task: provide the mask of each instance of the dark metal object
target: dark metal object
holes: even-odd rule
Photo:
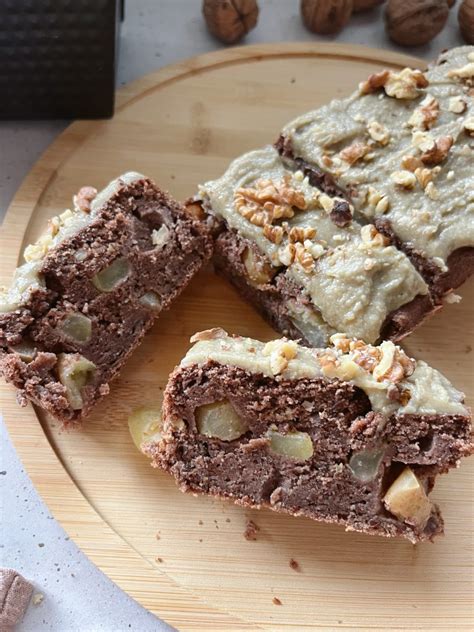
[[[124,10],[124,0],[0,0],[0,119],[79,118],[94,118],[107,117],[113,115],[116,66],[119,37],[119,26]]]

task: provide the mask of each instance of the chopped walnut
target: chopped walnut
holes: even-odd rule
[[[294,359],[297,355],[298,347],[296,342],[283,339],[269,341],[263,348],[262,353],[265,356],[270,357],[270,368],[274,375],[277,375],[285,370],[288,366],[290,360]]]
[[[421,187],[425,189],[429,182],[431,182],[433,178],[433,172],[431,169],[418,167],[414,173],[417,180]]]
[[[312,245],[310,241],[306,240],[304,244],[298,242],[294,243],[288,243],[284,248],[279,251],[279,260],[283,265],[288,266],[294,263],[299,263],[306,272],[310,272],[314,266],[314,257],[311,251],[308,247]]]
[[[238,188],[234,195],[235,201],[235,207],[240,214],[255,225],[262,227],[267,224],[272,224],[274,220],[293,217],[295,212],[294,208],[304,210],[308,207],[303,194],[290,186],[289,182],[289,178],[284,178],[278,182],[267,179],[262,179],[256,182],[254,187],[244,188]]]
[[[219,327],[197,332],[190,338],[190,342],[193,343],[200,341],[204,341],[216,339],[227,338],[228,334],[222,328]]]
[[[263,228],[263,235],[271,242],[276,244],[280,244],[283,238],[284,234],[284,229],[280,226],[273,226],[269,224],[265,224]]]
[[[305,240],[314,238],[317,232],[315,228],[294,226],[289,229],[288,234],[290,242],[299,242],[303,243]]]
[[[373,376],[377,381],[381,381],[385,380],[394,383],[398,383],[413,373],[416,365],[414,360],[410,359],[400,348],[396,346],[390,341],[384,341],[378,348],[381,353],[381,357],[379,362],[373,371]]]
[[[349,203],[345,200],[338,198],[334,198],[334,203],[332,208],[330,212],[330,218],[333,223],[337,226],[341,228],[345,227],[351,223],[353,215],[353,209]]]
[[[401,160],[401,165],[403,169],[408,171],[415,172],[419,168],[423,166],[423,164],[419,158],[415,156],[411,155],[404,155]]]
[[[73,198],[73,202],[75,210],[84,212],[89,213],[91,209],[91,204],[97,195],[97,191],[94,187],[88,186],[83,186]]]
[[[383,125],[376,121],[372,121],[367,125],[367,129],[370,137],[381,145],[383,146],[387,145],[390,140],[390,134],[387,128]]]
[[[466,133],[470,136],[474,136],[474,117],[470,117],[465,120],[464,125],[464,129]]]
[[[456,114],[460,114],[464,112],[467,108],[467,104],[465,100],[460,96],[454,96],[449,99],[449,103],[448,107],[449,111]]]
[[[420,93],[420,89],[428,87],[428,81],[425,75],[419,70],[415,69],[405,68],[400,73],[390,72],[388,79],[384,86],[385,91],[387,95],[400,99],[414,99],[418,97]]]
[[[423,132],[418,130],[414,130],[412,134],[412,145],[421,152],[427,151],[433,148],[435,141],[432,135],[427,132]]]
[[[435,200],[439,199],[439,192],[438,190],[432,181],[430,181],[427,185],[425,189],[426,194],[431,200]]]
[[[390,70],[384,70],[378,73],[371,74],[366,81],[359,84],[359,90],[361,94],[369,94],[375,92],[380,89],[384,87],[388,79],[390,74]]]
[[[365,244],[375,247],[381,247],[386,246],[390,244],[390,240],[386,236],[379,232],[377,230],[374,225],[370,224],[362,227],[360,232],[362,240]]]
[[[397,185],[403,188],[408,189],[413,189],[416,183],[416,178],[414,174],[410,171],[406,170],[400,170],[392,173],[390,176],[393,182]]]
[[[420,158],[424,164],[433,165],[437,165],[444,161],[447,157],[448,153],[454,142],[452,136],[442,136],[436,140],[431,148],[423,152]]]
[[[354,141],[353,143],[345,148],[339,152],[339,157],[351,166],[361,159],[365,157],[371,150],[370,146],[366,144],[359,141]]]
[[[469,62],[464,66],[460,68],[451,70],[447,72],[447,77],[451,78],[460,79],[474,79],[474,62]]]
[[[382,214],[388,211],[390,205],[388,197],[384,194],[381,193],[373,187],[369,185],[367,192],[367,202],[370,208],[374,214]]]
[[[427,95],[418,108],[416,108],[408,121],[408,125],[411,127],[423,130],[430,129],[434,124],[438,118],[440,110],[438,101],[432,95]]]

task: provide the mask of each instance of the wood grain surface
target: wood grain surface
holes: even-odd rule
[[[89,558],[132,597],[180,630],[358,630],[473,629],[473,460],[464,462],[459,470],[441,478],[432,496],[444,509],[446,536],[435,543],[414,546],[406,542],[346,533],[341,528],[262,511],[248,511],[220,501],[181,494],[167,475],[154,470],[132,445],[125,421],[135,406],[159,403],[167,377],[187,348],[190,335],[197,330],[219,325],[232,332],[269,340],[273,331],[209,268],[201,273],[168,313],[163,315],[112,387],[111,395],[97,407],[81,431],[65,432],[37,410],[16,406],[13,388],[1,385],[3,411],[9,432],[33,482],[56,517]],[[368,74],[384,66],[424,65],[418,60],[393,53],[346,45],[275,44],[229,49],[195,58],[142,78],[119,92],[117,113],[112,120],[73,123],[44,154],[19,189],[2,227],[0,258],[2,282],[7,282],[25,246],[38,236],[49,217],[70,206],[72,194],[84,183],[99,187],[126,170],[142,171],[182,200],[194,193],[199,182],[219,175],[234,156],[275,139],[282,125],[295,115],[351,91]],[[406,341],[405,349],[442,370],[473,401],[473,311],[474,283],[462,287],[463,302],[451,305]],[[242,535],[249,517],[260,527],[257,542],[246,541]],[[300,564],[301,572],[294,571],[289,564],[292,557]]]

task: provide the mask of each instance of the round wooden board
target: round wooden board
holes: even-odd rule
[[[267,339],[273,334],[251,308],[242,302],[227,284],[206,269],[167,314],[161,318],[82,430],[67,433],[33,408],[19,409],[11,387],[1,386],[4,414],[12,438],[31,478],[57,519],[94,563],[141,604],[181,630],[193,630],[426,629],[458,630],[472,626],[473,460],[439,481],[432,497],[443,506],[447,536],[432,545],[413,546],[406,542],[346,533],[340,528],[263,511],[250,512],[226,503],[181,494],[167,475],[153,470],[134,448],[127,432],[127,415],[137,405],[158,403],[169,373],[185,352],[192,332],[219,325],[232,332]],[[241,47],[201,56],[144,77],[119,92],[117,112],[112,120],[74,123],[48,149],[25,180],[9,210],[2,230],[1,269],[5,282],[19,261],[21,249],[38,235],[48,218],[70,205],[71,196],[83,183],[100,187],[125,170],[136,170],[149,175],[181,200],[193,194],[199,182],[220,175],[230,160],[244,151],[275,140],[282,125],[292,117],[349,91],[370,73],[384,66],[424,65],[418,59],[361,47],[304,43]],[[448,307],[406,342],[407,350],[438,367],[460,388],[472,395],[473,283],[462,287],[463,302]],[[260,526],[257,542],[246,541],[242,534],[249,516]],[[291,557],[300,563],[301,573],[289,567]],[[282,606],[272,603],[273,596],[281,600]]]

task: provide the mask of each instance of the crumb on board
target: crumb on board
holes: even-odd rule
[[[157,532],[155,538],[156,536],[156,540],[160,540],[161,538],[160,534],[161,533]]]
[[[277,597],[273,597],[272,601],[274,605],[282,606],[282,601]]]
[[[253,541],[257,540],[257,534],[260,530],[260,529],[252,520],[248,520],[244,533],[244,536],[246,540]]]
[[[295,559],[291,558],[289,562],[289,564],[290,568],[291,568],[297,572],[301,572],[301,568],[299,564]]]
[[[201,520],[200,519],[198,523],[200,526],[203,525],[203,521]]]
[[[159,557],[155,557],[155,561],[158,563],[162,563],[163,562],[163,558]]]
[[[43,602],[44,598],[44,595],[41,593],[35,593],[32,598],[32,602],[35,606],[39,605]]]

